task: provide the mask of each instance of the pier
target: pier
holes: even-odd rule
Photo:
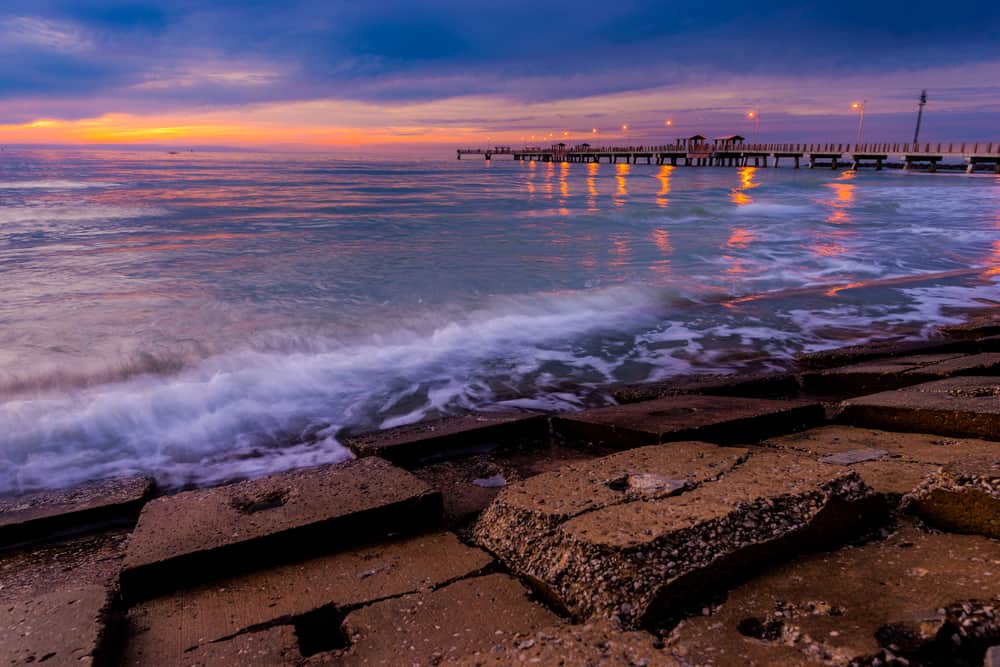
[[[708,143],[703,136],[698,135],[677,143],[646,146],[610,146],[596,147],[585,143],[570,146],[561,142],[548,147],[534,146],[515,147],[507,146],[457,149],[457,160],[467,156],[480,156],[489,161],[495,156],[510,156],[514,161],[653,164],[659,165],[737,167],[749,166],[778,167],[782,159],[799,169],[803,163],[810,169],[820,168],[837,169],[842,166],[849,166],[853,169],[870,168],[880,170],[892,161],[906,170],[918,168],[933,172],[946,160],[965,162],[965,172],[990,171],[1000,174],[1000,142],[902,143],[744,143],[741,137],[725,137]]]

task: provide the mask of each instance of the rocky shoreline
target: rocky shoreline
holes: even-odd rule
[[[474,415],[350,437],[346,443],[359,458],[346,463],[158,497],[150,479],[119,480],[0,501],[0,659],[4,664],[179,665],[1000,665],[1000,310],[985,311],[925,342],[875,344],[803,356],[788,372],[613,387],[618,405],[562,415]]]

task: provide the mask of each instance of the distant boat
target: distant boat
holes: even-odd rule
[[[169,151],[168,154],[172,155],[176,155],[180,153],[177,151]]]

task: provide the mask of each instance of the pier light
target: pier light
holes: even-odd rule
[[[856,143],[861,145],[863,124],[864,117],[867,100],[863,100],[860,102],[854,102],[851,106],[852,110],[860,111]]]
[[[759,136],[760,130],[760,117],[759,110],[751,110],[747,112],[746,117],[754,122],[754,132],[753,141],[758,142],[760,138]]]

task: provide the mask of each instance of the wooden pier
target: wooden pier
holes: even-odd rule
[[[838,143],[779,144],[775,143],[745,143],[725,138],[708,143],[700,136],[679,143],[647,146],[615,146],[595,147],[585,143],[571,146],[560,142],[549,147],[527,146],[519,148],[504,146],[458,149],[456,158],[473,155],[491,160],[493,156],[510,156],[514,161],[649,164],[683,166],[719,166],[738,167],[749,166],[778,167],[781,160],[792,160],[795,169],[804,162],[810,168],[836,168],[849,165],[854,169],[871,167],[880,170],[892,159],[905,170],[918,167],[934,172],[945,159],[964,161],[967,174],[979,170],[988,170],[1000,174],[1000,142],[978,143],[864,143],[860,144]]]

